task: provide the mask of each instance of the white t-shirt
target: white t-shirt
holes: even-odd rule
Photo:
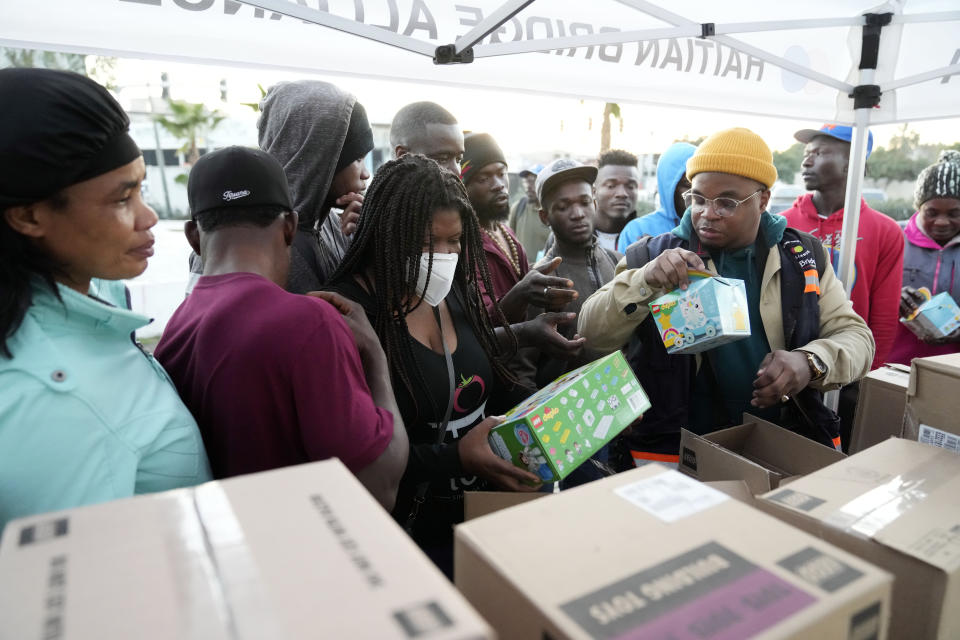
[[[598,242],[598,246],[615,251],[618,249],[616,245],[620,233],[608,233],[597,230]]]

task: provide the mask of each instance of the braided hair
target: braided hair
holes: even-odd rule
[[[459,177],[443,169],[434,161],[418,154],[407,154],[383,165],[376,173],[366,193],[357,229],[352,242],[338,269],[330,278],[333,288],[373,265],[374,327],[386,356],[394,382],[400,381],[414,399],[413,387],[426,388],[426,381],[414,355],[406,317],[423,302],[415,294],[424,239],[430,231],[433,214],[441,209],[454,209],[461,215],[461,250],[453,282],[464,294],[464,310],[473,332],[488,358],[495,373],[510,384],[516,381],[505,365],[506,360],[476,284],[477,275],[487,291],[492,291],[491,279],[484,253],[479,225],[465,189]],[[505,327],[516,350],[517,342],[499,305],[494,304],[496,320]],[[430,269],[432,273],[433,236],[429,234]],[[413,363],[413,371],[405,370],[404,361]],[[428,273],[424,287],[428,287],[431,273]]]

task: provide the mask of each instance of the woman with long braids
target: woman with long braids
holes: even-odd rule
[[[355,238],[340,267],[331,279],[331,287],[363,306],[388,358],[395,393],[412,447],[394,514],[418,543],[449,576],[452,569],[452,526],[463,520],[463,489],[478,490],[489,483],[511,490],[534,490],[539,478],[499,458],[488,446],[489,430],[502,420],[495,415],[521,400],[528,390],[513,388],[513,378],[504,365],[505,353],[516,350],[516,340],[509,329],[494,330],[471,274],[477,274],[489,285],[478,224],[460,179],[423,156],[410,154],[381,166],[368,189]],[[451,354],[454,381],[452,392],[444,347]],[[450,405],[444,438],[438,438]]]

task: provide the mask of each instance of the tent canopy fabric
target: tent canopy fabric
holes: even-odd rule
[[[871,123],[883,123],[955,116],[960,112],[960,8],[956,0],[894,0],[883,5],[861,0],[811,0],[803,4],[754,0],[720,3],[710,0],[593,0],[317,0],[47,0],[35,3],[1,0],[0,45],[100,54],[346,74],[587,98],[759,114],[852,124],[855,119],[851,93],[858,80],[864,13],[893,13],[893,21],[882,29],[875,83],[884,91],[879,106],[871,111]],[[433,64],[437,48],[446,45],[455,53],[473,53],[470,64]]]

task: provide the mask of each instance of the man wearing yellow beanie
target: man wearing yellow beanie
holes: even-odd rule
[[[627,354],[654,406],[625,442],[636,464],[678,454],[680,427],[703,433],[741,423],[742,412],[749,411],[820,442],[839,448],[838,416],[823,404],[821,391],[840,387],[867,374],[875,348],[869,328],[853,309],[828,263],[821,243],[811,236],[786,227],[786,220],[765,211],[777,175],[770,150],[759,136],[745,128],[733,128],[710,135],[687,162],[687,176],[692,186],[684,198],[688,206],[678,226],[669,233],[641,239],[629,247],[612,280],[584,303],[579,318],[579,332],[594,349],[615,350],[628,343]],[[751,336],[696,355],[667,354],[647,304],[672,289],[688,287],[688,269],[707,269],[745,282],[749,309]]]

